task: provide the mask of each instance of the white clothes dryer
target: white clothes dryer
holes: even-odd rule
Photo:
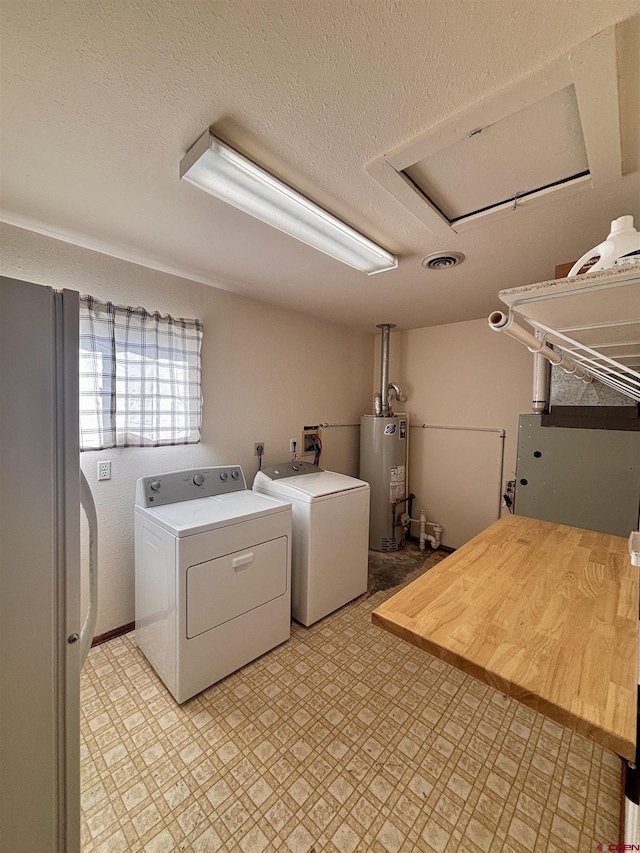
[[[137,480],[135,515],[135,599],[136,643],[179,704],[290,638],[291,504],[247,489],[241,466],[223,466],[173,472]]]
[[[368,543],[370,488],[368,483],[342,474],[326,471],[308,462],[295,460],[261,470],[256,476],[253,485],[254,491],[291,502],[293,527],[292,568],[292,616],[307,627],[367,591],[368,575]]]

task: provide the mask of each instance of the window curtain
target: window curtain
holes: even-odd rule
[[[155,446],[197,443],[200,439],[202,405],[201,388],[201,359],[202,323],[198,320],[176,318],[139,308],[125,307],[99,301],[90,296],[82,296],[80,311],[80,430],[81,450],[134,446]]]

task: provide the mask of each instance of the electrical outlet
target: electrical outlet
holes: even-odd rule
[[[290,439],[290,452],[294,454],[297,450],[298,444],[297,439],[291,438]]]
[[[254,445],[254,455],[260,457],[264,454],[264,450],[265,446],[264,442],[256,442]]]
[[[97,474],[98,480],[107,480],[111,479],[111,461],[99,461],[97,467]]]

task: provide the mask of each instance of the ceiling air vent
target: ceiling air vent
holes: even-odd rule
[[[447,269],[455,266],[461,263],[465,258],[464,254],[457,252],[437,252],[429,255],[422,259],[421,263],[426,269],[438,270]]]

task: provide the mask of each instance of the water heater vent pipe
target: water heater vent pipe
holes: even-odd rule
[[[381,329],[381,388],[380,394],[381,398],[380,413],[383,416],[389,416],[391,411],[390,402],[390,397],[388,388],[389,384],[389,349],[390,329],[395,328],[395,324],[378,324],[377,327]]]
[[[389,364],[390,358],[389,351],[390,329],[395,328],[395,324],[378,324],[376,327],[381,329],[381,371],[380,394],[375,396],[374,403],[374,414],[377,416],[392,416],[391,403],[391,393],[393,392],[398,402],[406,402],[407,398],[403,395],[401,390],[397,384],[389,382]]]

